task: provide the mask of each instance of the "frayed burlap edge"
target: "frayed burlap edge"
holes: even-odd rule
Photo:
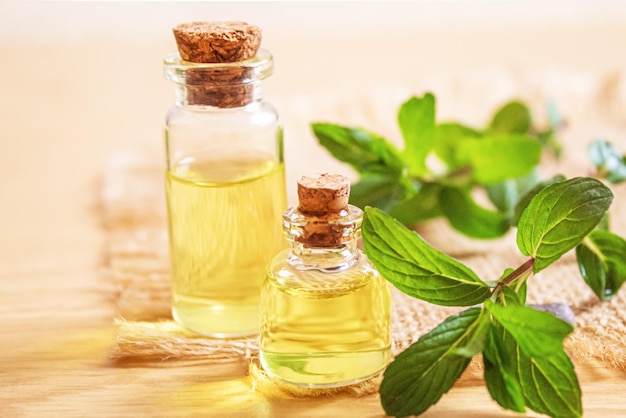
[[[116,362],[159,362],[194,358],[214,361],[238,359],[249,362],[255,358],[258,347],[255,339],[215,340],[196,336],[182,329],[171,321],[164,196],[160,153],[144,156],[134,153],[117,155],[105,172],[102,206],[103,223],[108,240],[106,267],[107,277],[115,287],[114,297],[120,317],[115,323],[115,341],[111,355]],[[529,303],[567,303],[576,315],[576,331],[565,341],[566,348],[575,363],[593,359],[610,368],[626,370],[626,293],[624,289],[610,301],[601,303],[583,283],[571,254],[530,280]],[[562,84],[562,92],[543,86],[544,79],[536,75],[516,79],[507,73],[497,72],[513,90],[518,89],[518,97],[531,103],[534,110],[540,109],[547,99],[545,91],[551,91],[551,98],[567,105],[565,109],[576,125],[584,118],[610,115],[609,122],[625,128],[622,113],[616,112],[624,98],[615,96],[616,89],[604,87],[624,84],[626,77],[593,80],[588,77],[568,77],[585,82],[586,89],[581,93]],[[516,248],[513,233],[497,241],[480,241],[470,240],[452,231],[443,221],[423,225],[419,232],[435,247],[463,261],[486,280],[497,279],[505,267],[514,267],[523,262]],[[294,101],[304,106],[288,106],[285,102],[281,108],[309,108],[306,115],[287,115],[293,126],[302,126],[304,136],[310,121],[318,118],[333,120],[329,115],[346,115],[347,106],[354,111],[348,113],[352,119],[367,122],[367,128],[381,133],[396,132],[388,128],[396,121],[381,119],[382,109],[392,109],[412,90],[403,88],[400,92],[383,90],[360,97],[356,107],[352,95],[347,103],[330,103],[322,98],[298,98]],[[394,294],[394,353],[400,352],[456,310],[438,307]],[[462,97],[462,91],[450,90],[448,83],[424,83],[439,86],[438,96],[443,104],[457,103],[462,114],[472,114],[466,104],[476,105],[474,98]],[[626,185],[614,189],[616,197],[612,209],[614,230],[624,236],[626,229]],[[564,161],[555,170],[570,175],[583,174],[579,156],[574,155],[576,162]],[[576,144],[570,141],[589,141],[593,139],[566,132],[567,149],[572,150]],[[476,83],[486,82],[491,87],[493,80],[478,77]],[[291,132],[298,137],[297,128]]]

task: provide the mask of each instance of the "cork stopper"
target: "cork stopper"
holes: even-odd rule
[[[198,64],[197,68],[189,68],[186,72],[186,99],[188,104],[195,105],[206,105],[224,108],[243,106],[253,101],[254,77],[252,69],[244,65],[237,64],[254,58],[259,50],[262,34],[259,27],[243,22],[196,22],[182,23],[174,27],[173,31],[180,57],[185,61]]]
[[[303,176],[298,181],[298,197],[299,201],[298,210],[301,214],[311,218],[303,228],[303,235],[297,240],[307,245],[318,247],[330,247],[339,245],[351,238],[346,233],[346,226],[341,223],[335,223],[331,221],[347,216],[349,207],[348,203],[350,188],[350,182],[346,177],[335,174],[318,174],[310,176]]]
[[[256,55],[262,39],[262,33],[259,27],[238,21],[218,21],[216,22],[196,22],[182,23],[174,27],[173,31],[181,58],[186,61],[197,63],[230,63],[248,60]]]
[[[299,211],[306,215],[316,216],[321,218],[336,215],[340,215],[341,212],[347,210],[350,190],[350,182],[346,177],[336,174],[318,174],[310,176],[303,176],[297,181],[298,187]]]

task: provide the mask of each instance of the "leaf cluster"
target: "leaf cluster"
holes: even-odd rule
[[[504,408],[523,413],[527,408],[554,417],[577,417],[582,415],[581,391],[572,363],[563,349],[563,341],[573,329],[572,325],[549,313],[525,306],[526,278],[546,268],[564,254],[588,240],[591,253],[604,254],[614,243],[608,241],[605,233],[594,229],[604,217],[613,199],[612,191],[597,179],[580,177],[567,180],[558,178],[534,191],[523,200],[528,204],[518,215],[516,242],[521,253],[529,258],[516,269],[507,269],[499,279],[488,281],[480,278],[468,267],[433,248],[417,234],[380,209],[366,207],[363,225],[363,241],[367,255],[384,277],[405,294],[439,305],[471,307],[448,318],[396,357],[386,370],[380,389],[381,401],[387,414],[395,416],[419,415],[437,402],[453,385],[468,365],[472,357],[482,353],[485,381],[492,398]],[[611,264],[612,272],[621,268]]]
[[[360,128],[353,128],[327,123],[313,123],[312,129],[319,142],[337,159],[348,164],[360,174],[360,180],[352,187],[350,203],[360,207],[371,206],[381,209],[411,228],[423,220],[444,216],[454,228],[471,237],[485,239],[502,236],[513,224],[514,208],[519,198],[538,183],[537,167],[540,161],[542,146],[551,147],[557,152],[560,148],[554,134],[561,121],[554,115],[552,125],[547,130],[539,131],[533,127],[531,112],[526,105],[518,101],[509,102],[496,111],[487,127],[479,130],[457,122],[436,123],[436,98],[428,92],[422,97],[412,97],[401,105],[398,114],[398,123],[405,147],[401,151],[390,141],[379,135]],[[476,192],[485,192],[491,202],[491,207],[479,204],[475,198]]]
[[[606,300],[615,294],[626,281],[626,240],[614,233],[610,232],[610,223],[608,213],[602,221],[576,248],[576,258],[581,275],[600,300]],[[589,157],[596,170],[595,176],[605,180],[612,184],[618,184],[626,181],[626,156],[613,144],[605,140],[597,140],[589,145]]]
[[[398,113],[398,122],[404,142],[404,150],[399,150],[386,138],[359,128],[352,128],[326,123],[314,123],[312,129],[320,143],[336,158],[351,165],[362,177],[352,188],[351,203],[362,208],[369,206],[379,208],[409,227],[428,219],[444,216],[455,229],[473,238],[486,239],[499,237],[520,222],[522,212],[537,193],[549,185],[566,180],[560,175],[541,181],[537,171],[542,147],[551,149],[558,155],[561,149],[555,133],[563,123],[553,103],[548,108],[550,127],[542,131],[534,128],[530,108],[518,101],[511,101],[497,110],[486,128],[478,130],[456,122],[436,123],[436,98],[431,93],[420,97],[412,97],[401,106]],[[598,226],[575,250],[581,276],[600,299],[604,300],[615,294],[626,280],[626,240],[609,231],[608,214]],[[596,169],[595,176],[616,185],[626,180],[626,155],[607,140],[597,140],[589,146],[589,156]],[[480,204],[474,199],[478,191],[490,199],[491,208]],[[551,263],[552,258],[536,260],[540,267]],[[527,217],[527,222],[533,222],[533,217]]]

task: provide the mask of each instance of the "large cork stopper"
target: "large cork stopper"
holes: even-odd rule
[[[174,27],[173,31],[181,58],[186,61],[197,63],[230,63],[248,60],[256,55],[262,39],[262,33],[259,27],[244,22],[234,21],[221,21],[217,22],[192,22],[180,24]]]
[[[304,215],[313,217],[304,227],[303,236],[298,241],[313,246],[324,247],[338,245],[348,239],[344,233],[344,226],[328,222],[347,215],[350,189],[350,182],[346,177],[335,174],[318,174],[310,176],[303,176],[297,181],[299,202],[298,211]]]
[[[252,70],[242,65],[231,65],[253,58],[257,53],[261,42],[262,34],[259,27],[243,22],[190,22],[177,25],[173,29],[180,57],[185,61],[200,64],[226,64],[222,66],[216,65],[201,66],[187,70],[186,84],[188,104],[197,105],[206,105],[227,108],[238,107],[250,103],[253,99]]]

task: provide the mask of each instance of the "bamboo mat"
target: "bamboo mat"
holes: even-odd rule
[[[102,191],[102,217],[107,239],[106,272],[115,289],[114,297],[119,316],[115,324],[115,339],[111,357],[121,363],[197,360],[232,361],[250,362],[258,352],[257,337],[227,340],[217,340],[195,335],[181,328],[171,320],[169,271],[162,159],[136,153],[122,153],[113,157],[106,171]],[[589,359],[595,359],[608,368],[626,370],[626,291],[625,287],[608,302],[601,303],[584,283],[578,271],[574,255],[570,252],[555,264],[529,280],[528,302],[534,304],[561,303],[570,307],[575,316],[575,331],[566,341],[566,349],[576,364]],[[495,241],[476,241],[466,238],[451,230],[444,221],[435,221],[422,226],[419,231],[432,245],[466,263],[484,280],[497,279],[505,268],[518,266],[524,260],[515,247],[514,231]],[[399,292],[394,292],[393,331],[395,354],[399,353],[459,308],[438,307],[409,297]],[[328,99],[318,98],[322,104],[313,105],[316,97],[289,103],[292,115],[301,111],[300,116],[287,119],[300,125],[291,132],[303,133],[307,123],[315,119],[313,106],[324,109],[326,119],[341,121],[348,115],[354,119],[355,107],[369,129],[389,132],[389,122],[374,118],[371,110],[400,97],[398,90],[377,92],[361,99],[360,105],[346,110],[346,102],[334,102],[329,112]],[[568,106],[575,118],[596,116],[601,112],[589,113],[590,108],[601,109],[617,132],[626,132],[626,120],[616,108],[622,107],[622,96],[616,96],[613,89],[625,84],[622,79],[609,76],[585,90],[583,99],[575,84],[559,93],[576,97]],[[612,209],[614,231],[626,237],[626,187],[612,187],[616,196]],[[580,175],[585,163],[574,153],[548,170]],[[298,156],[290,158],[288,135],[287,140],[287,162],[288,178],[295,178],[289,167],[297,166]],[[303,155],[316,146],[308,143],[298,149]],[[467,100],[457,100],[460,110],[468,109]],[[565,137],[577,138],[575,125]],[[323,168],[333,167],[333,162],[326,158]],[[480,365],[476,360],[470,367],[479,372]],[[449,98],[460,93],[447,89]],[[518,83],[521,90],[528,83]]]

